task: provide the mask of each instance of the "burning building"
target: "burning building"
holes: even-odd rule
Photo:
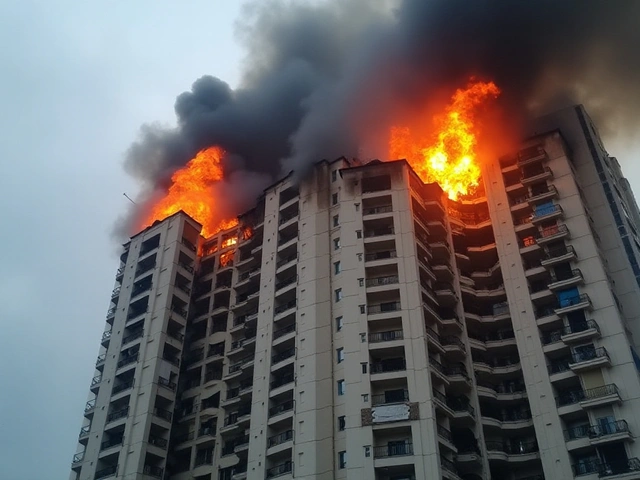
[[[235,220],[216,213],[216,205],[199,195],[219,180],[220,150],[203,150],[174,177],[173,187],[124,248],[117,274],[72,470],[74,479],[260,480],[273,478],[410,480],[423,478],[526,480],[582,478],[640,479],[640,447],[633,440],[640,431],[639,323],[640,309],[640,212],[616,159],[609,156],[584,108],[578,105],[541,118],[525,140],[509,154],[477,162],[464,99],[454,97],[436,141],[424,144],[402,125],[393,131],[391,154],[407,160],[359,162],[344,158],[317,162],[302,180],[288,174],[266,188],[254,206]],[[497,87],[485,84],[476,96],[497,96]],[[206,157],[207,174],[191,175]]]

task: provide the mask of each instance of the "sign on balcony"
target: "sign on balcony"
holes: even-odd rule
[[[409,420],[410,416],[410,406],[407,404],[398,404],[396,405],[387,405],[375,407],[372,408],[372,415],[373,423],[382,423]]]

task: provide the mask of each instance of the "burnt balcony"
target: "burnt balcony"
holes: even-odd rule
[[[392,330],[394,331],[375,332],[369,334],[369,342],[372,343],[386,342],[398,340],[403,340],[403,330]]]
[[[553,361],[549,363],[548,368],[548,373],[551,375],[562,373],[566,372],[571,370],[570,366],[571,362],[571,357],[567,358],[564,358]]]
[[[390,443],[386,445],[382,446],[377,446],[373,447],[374,459],[400,456],[413,455],[413,446],[411,442],[405,442],[403,443]]]
[[[266,479],[277,477],[288,473],[292,473],[293,469],[293,462],[289,461],[285,462],[270,468],[266,469]]]
[[[269,448],[285,443],[285,442],[293,440],[294,433],[293,430],[288,430],[277,435],[272,436],[267,439],[267,448]]]
[[[553,178],[553,173],[549,167],[545,166],[543,168],[529,169],[524,169],[520,182],[523,185],[528,185],[548,179]]]
[[[399,283],[399,278],[396,274],[392,276],[388,276],[366,279],[366,287],[376,287],[388,285],[394,285]]]
[[[539,146],[532,146],[534,147],[529,147],[522,150],[517,154],[517,163],[518,167],[522,167],[526,165],[533,164],[545,160],[547,157],[545,150]]]

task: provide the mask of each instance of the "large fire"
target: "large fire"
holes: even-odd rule
[[[176,171],[171,178],[172,183],[166,195],[152,207],[151,211],[144,222],[143,226],[151,225],[154,221],[163,219],[181,210],[203,225],[201,235],[208,237],[220,231],[237,226],[239,222],[235,219],[220,219],[211,190],[212,186],[223,179],[223,170],[220,162],[225,152],[220,147],[211,147],[201,151],[182,168]]]
[[[501,92],[493,82],[477,82],[472,82],[464,89],[457,89],[443,115],[434,118],[436,134],[430,139],[416,137],[409,128],[396,126],[391,129],[390,146],[390,159],[405,158],[422,180],[426,183],[437,182],[452,200],[456,200],[459,196],[472,193],[479,184],[481,172],[475,153],[477,128],[474,124],[474,117],[479,107],[490,98],[496,98]]]

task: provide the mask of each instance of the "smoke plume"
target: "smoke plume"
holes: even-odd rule
[[[503,91],[499,105],[514,124],[531,116],[574,103],[584,103],[603,132],[629,133],[638,127],[640,71],[640,27],[640,2],[633,0],[422,0],[375,1],[365,0],[336,0],[308,2],[263,0],[247,5],[237,30],[247,53],[241,85],[234,90],[222,80],[208,75],[196,80],[190,90],[176,97],[177,128],[169,129],[143,125],[139,139],[129,148],[125,169],[144,184],[143,197],[165,187],[169,175],[203,148],[218,144],[236,158],[226,165],[231,179],[251,179],[243,197],[228,207],[236,215],[251,204],[261,189],[282,174],[294,170],[302,175],[318,159],[357,155],[359,145],[387,136],[389,126],[400,121],[418,105],[428,104],[466,84],[470,76],[496,82]]]

